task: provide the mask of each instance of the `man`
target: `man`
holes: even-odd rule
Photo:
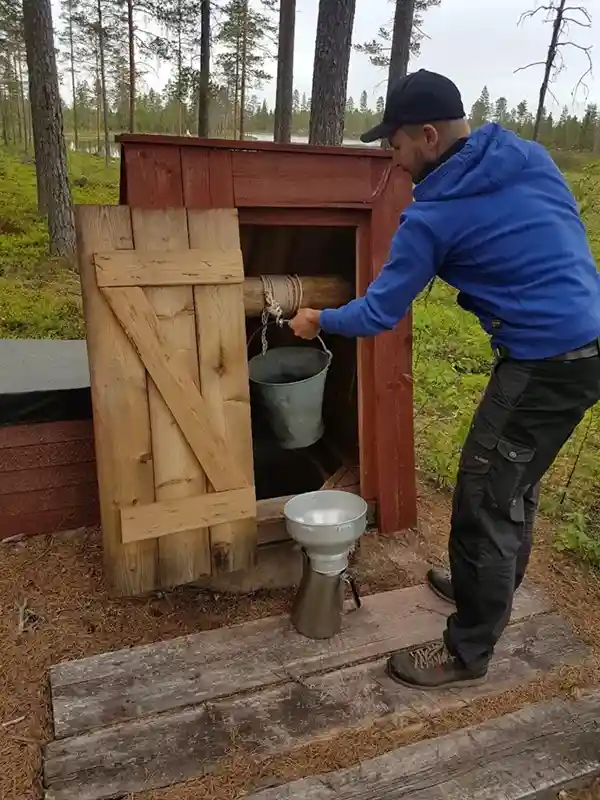
[[[290,324],[296,335],[309,340],[322,331],[349,337],[368,337],[393,328],[406,314],[412,301],[436,275],[459,291],[458,305],[477,315],[496,353],[496,364],[463,448],[454,496],[449,545],[450,575],[431,569],[427,581],[434,592],[455,605],[441,643],[396,653],[388,661],[388,673],[400,683],[424,689],[466,685],[485,679],[495,645],[509,621],[515,589],[521,584],[529,558],[539,482],[585,413],[600,397],[600,282],[574,198],[546,150],[492,123],[470,133],[458,88],[444,76],[422,70],[402,78],[389,95],[381,124],[361,137],[365,143],[387,138],[394,150],[394,162],[413,176],[415,202],[402,214],[387,263],[364,296],[338,309],[302,309]]]

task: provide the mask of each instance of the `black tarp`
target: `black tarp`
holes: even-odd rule
[[[90,382],[86,343],[82,340],[0,339],[0,426],[30,423],[91,418]]]

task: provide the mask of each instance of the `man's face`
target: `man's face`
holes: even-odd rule
[[[393,161],[395,165],[400,167],[409,173],[415,182],[419,179],[427,165],[434,162],[439,158],[440,140],[438,130],[432,125],[413,125],[398,129],[390,139],[390,144],[394,151]]]

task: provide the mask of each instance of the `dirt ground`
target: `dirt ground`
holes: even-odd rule
[[[101,542],[98,531],[81,531],[58,537],[38,537],[18,543],[0,545],[0,635],[2,643],[0,682],[0,800],[39,800],[42,796],[41,773],[41,745],[52,737],[47,679],[47,669],[57,662],[150,642],[288,611],[293,591],[283,590],[240,596],[219,595],[189,587],[136,600],[109,600],[103,583]],[[137,795],[135,800],[230,800],[260,786],[351,765],[406,743],[429,737],[508,712],[529,703],[561,694],[576,695],[580,686],[600,683],[600,660],[578,669],[568,668],[493,700],[483,699],[467,709],[399,728],[390,722],[297,749],[291,754],[258,761],[247,754],[233,751],[214,774],[182,786]],[[529,576],[542,586],[582,636],[600,655],[600,575],[551,550],[549,527],[542,522]],[[363,592],[368,593],[414,584],[422,579],[422,563],[406,561],[405,535],[385,540],[369,533],[361,546],[356,569]],[[420,533],[407,535],[410,543],[424,559],[443,560],[449,512],[448,498],[422,485],[420,492]],[[560,794],[570,800],[600,800],[600,789]]]

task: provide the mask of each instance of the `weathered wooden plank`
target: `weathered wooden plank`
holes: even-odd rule
[[[219,491],[247,487],[249,481],[228,451],[224,439],[214,430],[208,410],[191,377],[176,364],[171,356],[169,346],[161,332],[159,320],[140,287],[131,288],[105,289],[103,293],[140,355],[145,366],[214,487]]]
[[[376,416],[377,412],[375,387],[374,348],[375,337],[366,337],[357,340],[357,377],[358,399],[358,432],[360,455],[360,485],[361,495],[367,500],[376,500],[378,496],[378,474]],[[373,278],[371,230],[371,217],[357,228],[356,243],[356,288],[357,296],[363,296]]]
[[[131,252],[115,251],[94,254],[98,287],[151,286],[171,286],[213,284],[231,284],[242,283],[244,279],[241,252],[234,249],[212,252],[206,248],[173,250],[169,252],[136,250]],[[158,212],[164,220],[173,211]],[[160,227],[156,234],[161,236]]]
[[[247,488],[192,497],[167,500],[143,506],[129,507],[121,510],[122,537],[124,542],[132,542],[190,532],[210,526],[232,523],[238,520],[256,519],[256,502],[254,489]]]
[[[148,397],[151,428],[155,492],[156,501],[163,502],[203,495],[206,491],[206,480],[204,472],[168,405],[151,377],[148,381]],[[199,385],[198,364],[193,306],[193,290],[191,286],[162,286],[143,289],[143,296],[155,314],[157,327],[168,351],[169,361],[187,378],[197,394]],[[178,531],[157,541],[158,557],[157,587],[168,588],[190,582],[211,572],[208,534],[199,521],[195,528]],[[162,211],[132,209],[132,224],[136,248],[143,260],[147,248],[167,258],[172,250],[180,252],[189,246],[186,211],[178,208]],[[143,517],[145,504],[120,508],[122,524],[127,509],[140,509]],[[131,530],[122,530],[123,541],[127,540]]]
[[[335,157],[322,156],[316,171],[314,157],[309,154],[298,154],[292,158],[282,159],[278,154],[243,152],[232,152],[235,205],[239,207],[259,206],[272,208],[282,206],[323,207],[357,203],[371,203],[370,158],[357,158],[349,171],[346,160]],[[267,174],[276,176],[276,180],[264,180]]]
[[[528,706],[517,712],[437,738],[405,747],[351,768],[301,780],[252,795],[247,800],[369,800],[396,800],[401,797],[417,800],[549,800],[556,797],[559,790],[600,774],[600,738],[598,734],[598,720],[600,716],[600,690],[596,690],[575,701],[560,699]]]
[[[76,209],[77,244],[90,364],[92,398],[94,410],[94,429],[106,576],[111,592],[120,595],[136,595],[156,588],[157,560],[157,545],[151,541],[123,545],[121,538],[119,507],[155,501],[150,426],[148,411],[146,373],[133,347],[112,313],[96,283],[93,254],[100,250],[131,249],[133,245],[130,210],[126,207],[111,207],[81,206]]]
[[[389,715],[427,715],[465,706],[474,698],[502,692],[560,664],[578,663],[589,653],[589,649],[575,638],[571,627],[555,614],[547,614],[509,626],[499,646],[487,680],[484,684],[459,690],[427,692],[400,686],[385,674],[385,658],[321,674],[300,677],[290,671],[290,677],[297,677],[297,682],[245,695],[226,698],[208,704],[236,735],[237,739],[268,754],[278,753],[316,737],[341,729],[360,726]]]
[[[97,800],[146,788],[158,788],[177,781],[188,780],[211,770],[233,745],[261,756],[282,752],[343,728],[363,726],[373,720],[392,715],[403,717],[434,714],[463,706],[470,701],[469,690],[428,693],[400,687],[385,675],[383,659],[326,673],[304,675],[300,681],[281,662],[279,676],[290,678],[278,686],[244,695],[238,695],[166,714],[121,724],[50,744],[46,751],[45,774],[48,800]],[[490,696],[532,679],[542,671],[561,664],[580,661],[589,651],[576,640],[570,626],[553,613],[511,625],[501,641],[487,683],[476,688],[478,695]],[[248,666],[247,651],[240,649],[240,673]],[[368,798],[381,798],[376,793]]]
[[[225,440],[227,449],[250,485],[254,486],[254,467],[245,315],[242,285],[215,285],[211,286],[197,286],[193,289],[197,332],[198,357],[201,392],[215,432]],[[230,516],[229,521],[210,527],[210,543],[212,570],[213,574],[250,569],[255,563],[257,536],[257,520],[240,513],[238,520]],[[216,252],[228,252],[235,251],[239,253],[239,271],[243,272],[237,212],[233,208],[200,212],[188,211],[188,221],[190,244],[195,247],[204,247]]]
[[[130,790],[123,788],[125,784],[142,789],[179,782],[189,778],[189,758],[196,766],[196,775],[202,774],[204,762],[209,764],[222,757],[231,745],[229,733],[211,719],[210,711],[203,707],[196,707],[179,712],[175,728],[171,716],[155,717],[150,729],[146,720],[137,721],[122,729],[110,729],[110,738],[106,739],[107,731],[101,731],[87,736],[83,746],[86,753],[72,761],[72,739],[52,744],[52,754],[47,755],[44,768],[46,789],[45,800],[86,800],[121,797]],[[107,759],[108,751],[103,751],[104,743],[109,744],[111,764]]]
[[[53,706],[55,735],[60,738],[135,717],[169,710],[280,682],[290,675],[300,677],[381,656],[394,650],[434,640],[442,634],[449,607],[424,585],[366,596],[360,612],[348,614],[341,634],[328,641],[318,642],[302,638],[292,628],[287,617],[270,618],[62,664],[53,667],[50,672]],[[523,619],[548,610],[548,604],[530,591],[522,589],[517,593],[512,620]]]
[[[164,209],[181,207],[183,203],[181,150],[177,145],[156,147],[153,143],[146,142],[133,146],[126,146],[122,152],[126,178],[126,194],[121,199],[126,206],[150,209]]]
[[[412,366],[412,321],[410,312],[393,331],[385,332],[373,340],[373,368],[376,411],[366,425],[373,426],[376,441],[379,527],[383,534],[414,527],[417,521],[416,482],[413,425],[414,412]],[[375,277],[388,259],[391,240],[397,228],[401,211],[411,203],[412,184],[408,175],[401,170],[392,169],[388,180],[382,179],[381,165],[373,161],[373,188],[378,194],[373,200],[371,224],[371,262]]]

